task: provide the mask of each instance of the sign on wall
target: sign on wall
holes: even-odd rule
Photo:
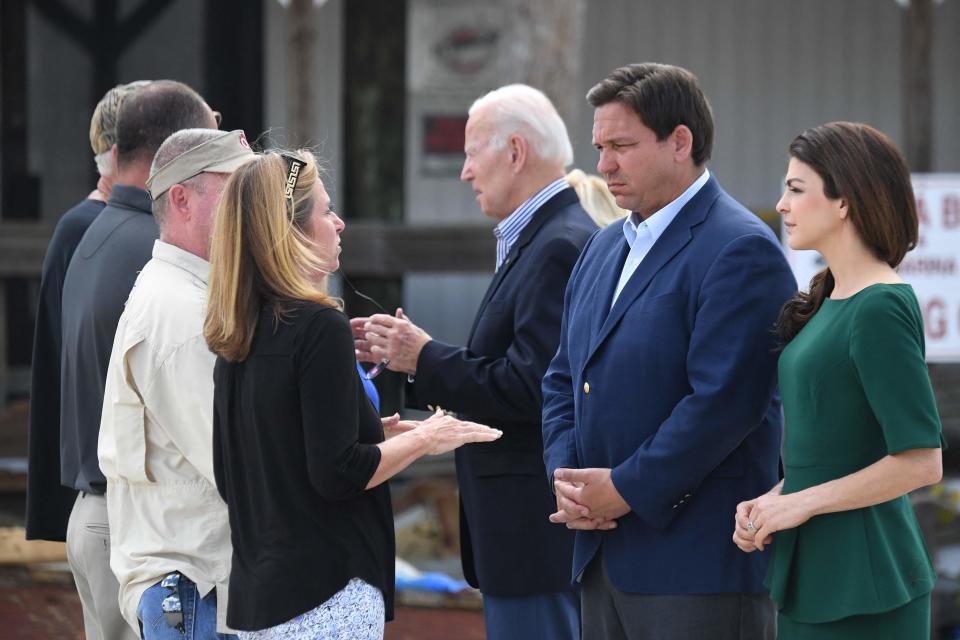
[[[960,174],[931,173],[912,175],[920,222],[920,238],[917,248],[907,255],[899,270],[901,277],[912,285],[917,295],[924,316],[927,360],[931,362],[960,362]],[[826,265],[820,255],[812,251],[794,251],[785,245],[785,252],[801,287],[806,289],[812,276]]]
[[[408,48],[410,59],[408,67],[408,88],[415,92],[471,90],[478,85],[498,86],[505,62],[504,49],[510,43],[504,42],[503,25],[503,8],[496,3],[471,3],[459,2],[442,5],[432,1],[420,0],[410,4]]]

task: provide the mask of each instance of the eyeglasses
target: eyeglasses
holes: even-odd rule
[[[181,633],[184,633],[184,618],[180,596],[179,584],[181,575],[177,572],[166,575],[161,582],[161,587],[168,589],[171,594],[164,598],[161,604],[161,609],[166,622],[169,627],[176,629]]]
[[[371,303],[383,313],[389,315],[385,308],[373,298],[361,292],[354,287],[343,271],[339,271],[342,279],[348,285],[355,295]],[[385,358],[364,373],[365,380],[372,380],[381,374],[390,363],[389,359]]]

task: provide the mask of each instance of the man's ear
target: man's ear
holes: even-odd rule
[[[118,155],[118,148],[116,144],[113,144],[110,149],[111,153],[112,171],[111,177],[115,179],[119,170]]]
[[[678,162],[686,161],[692,155],[693,136],[692,132],[686,125],[680,124],[674,130],[671,135],[673,139],[673,150],[675,158]]]
[[[173,210],[177,211],[180,215],[188,214],[189,210],[189,196],[187,188],[180,184],[174,184],[163,197],[168,198],[168,211]]]
[[[507,150],[510,156],[511,167],[514,173],[519,173],[525,166],[528,159],[529,149],[529,144],[523,137],[513,133],[509,138],[507,142]]]

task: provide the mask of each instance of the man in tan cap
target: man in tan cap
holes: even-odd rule
[[[156,152],[147,183],[160,233],[150,260],[139,275],[119,321],[109,365],[98,444],[99,463],[108,485],[107,500],[111,537],[110,564],[120,584],[120,607],[125,620],[147,640],[163,638],[213,639],[230,632],[224,624],[231,551],[227,509],[217,492],[213,470],[212,425],[214,355],[207,348],[202,331],[206,307],[209,248],[215,210],[229,174],[255,157],[242,131],[224,132],[190,128],[171,135]]]

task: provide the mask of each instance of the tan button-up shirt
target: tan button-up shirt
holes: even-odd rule
[[[230,633],[226,625],[227,589],[232,551],[227,510],[215,487],[212,444],[213,370],[215,360],[202,335],[207,293],[208,261],[158,240],[130,295],[117,328],[107,376],[98,447],[99,462],[107,481],[107,501],[111,540],[111,566],[120,583],[120,609],[130,625],[138,631],[136,610],[144,591],[175,570],[196,583],[203,597],[216,587],[218,632]]]

